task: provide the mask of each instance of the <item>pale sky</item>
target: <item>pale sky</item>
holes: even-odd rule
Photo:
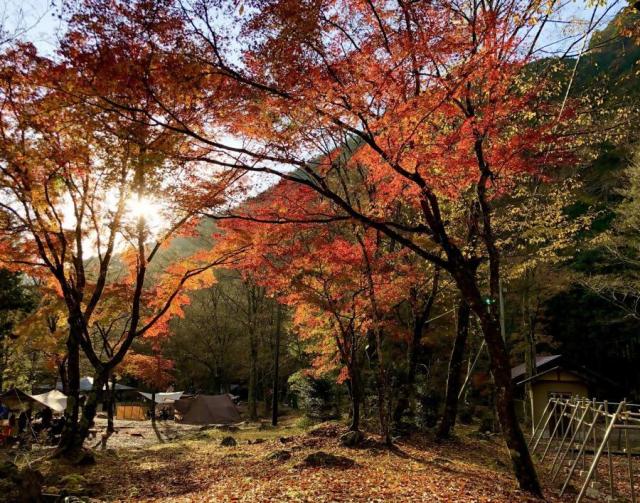
[[[61,35],[64,30],[64,25],[56,15],[56,7],[61,0],[0,0],[0,19],[7,32],[19,32],[25,39],[34,43],[43,54],[51,54],[56,44],[56,38]],[[569,44],[571,40],[566,38],[569,34],[582,33],[585,25],[593,13],[593,0],[560,1],[557,5],[562,5],[562,19],[560,23],[554,22],[548,24],[543,35],[538,43],[538,47],[548,47],[548,51],[561,50]],[[609,13],[600,23],[599,28],[603,28],[621,8],[627,4],[625,0],[598,0],[596,20],[608,7],[612,7]],[[578,21],[567,24],[567,20]],[[548,44],[560,41],[552,46]],[[576,50],[580,50],[580,43]],[[551,21],[560,21],[556,19]]]
[[[34,43],[40,51],[46,54],[51,52],[55,49],[57,35],[63,33],[63,24],[57,16],[53,3],[60,3],[53,0],[0,0],[0,19],[5,30],[10,33],[19,33],[21,37]]]

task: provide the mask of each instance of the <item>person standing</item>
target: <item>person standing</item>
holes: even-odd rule
[[[8,419],[9,415],[9,409],[4,403],[0,402],[0,420],[4,420]]]

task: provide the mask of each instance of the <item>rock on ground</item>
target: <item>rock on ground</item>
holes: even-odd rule
[[[359,431],[349,431],[340,436],[340,442],[343,446],[348,447],[354,447],[362,443],[364,439],[364,434]]]
[[[292,456],[291,452],[286,450],[277,450],[272,452],[266,456],[266,459],[274,461],[284,461],[289,460]]]
[[[237,444],[236,440],[232,437],[231,436],[227,436],[222,439],[222,440],[220,444],[221,446],[226,447],[235,447]]]
[[[355,461],[344,456],[335,455],[322,451],[318,451],[307,455],[302,464],[303,466],[312,467],[336,467],[347,468],[355,466]]]

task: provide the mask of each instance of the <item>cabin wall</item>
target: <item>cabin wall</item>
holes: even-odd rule
[[[144,421],[147,419],[147,415],[148,407],[140,404],[116,404],[116,413],[115,417],[119,420],[125,420]]]
[[[549,399],[553,394],[571,397],[577,396],[584,397],[589,397],[589,389],[585,381],[574,374],[562,370],[558,370],[544,375],[539,378],[532,383],[533,404],[532,405],[534,425],[537,425]]]

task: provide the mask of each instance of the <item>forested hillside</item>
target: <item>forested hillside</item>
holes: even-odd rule
[[[640,108],[640,87],[637,83],[639,52],[638,40],[620,33],[638,23],[638,14],[620,15],[589,41],[592,51],[580,58],[571,95],[588,98],[588,102],[602,104],[592,124],[596,140],[591,147],[593,160],[580,167],[578,174],[581,186],[566,209],[571,216],[593,212],[590,228],[576,236],[575,253],[562,267],[562,273],[567,276],[567,283],[545,301],[542,316],[542,329],[556,345],[550,344],[543,348],[550,352],[561,352],[620,384],[620,396],[638,397],[640,382],[634,369],[640,357],[639,336],[637,265],[633,258],[637,250],[633,231],[626,222],[637,217],[633,215],[637,202],[638,138],[635,129]]]

